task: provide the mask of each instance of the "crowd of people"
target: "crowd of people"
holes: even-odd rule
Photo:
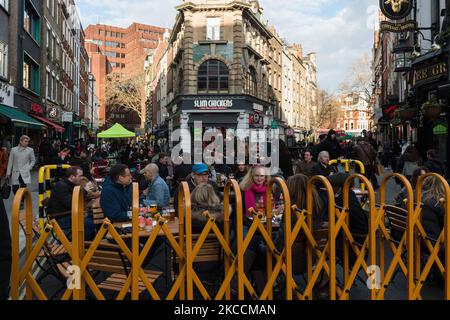
[[[379,162],[384,168],[393,165],[392,170],[403,174],[410,180],[414,189],[419,176],[432,171],[447,177],[445,166],[434,149],[427,151],[425,162],[413,145],[405,147],[403,153],[397,155],[397,149],[378,143],[369,132],[356,139],[356,144],[340,143],[334,130],[330,130],[326,136],[321,136],[319,143],[306,145],[302,152],[302,160],[294,165],[286,144],[280,139],[280,164],[276,173],[271,172],[268,167],[261,165],[249,165],[248,161],[230,165],[226,164],[186,163],[174,164],[166,148],[143,141],[130,141],[126,144],[106,143],[97,146],[78,140],[72,145],[56,140],[51,143],[45,138],[40,146],[37,161],[39,165],[52,164],[70,164],[70,168],[55,175],[55,182],[46,210],[57,219],[62,229],[70,235],[71,225],[72,192],[76,186],[82,186],[88,211],[95,203],[99,204],[107,218],[114,222],[129,221],[132,202],[132,181],[139,182],[139,201],[144,206],[156,205],[160,210],[172,205],[177,211],[180,182],[186,181],[191,195],[193,232],[200,232],[207,221],[203,213],[207,210],[220,226],[223,221],[223,183],[228,178],[236,179],[242,192],[242,207],[244,214],[244,235],[248,232],[252,217],[251,211],[264,211],[268,201],[266,197],[271,179],[278,177],[286,181],[291,201],[300,209],[306,209],[307,182],[310,177],[320,175],[327,177],[332,185],[336,206],[343,206],[343,186],[349,174],[337,172],[336,166],[329,165],[331,159],[347,158],[359,160],[364,164],[366,176],[376,189],[379,185],[376,175]],[[19,145],[8,151],[6,146],[0,150],[0,178],[8,179],[14,192],[31,182],[31,171],[36,162],[33,150],[28,146],[30,138],[22,135]],[[440,201],[444,194],[444,190],[435,177],[429,177],[424,180],[422,200],[424,204],[423,214],[424,228],[437,238],[443,226],[444,209]],[[245,255],[245,270],[253,274],[253,279],[264,279],[266,259],[263,253],[267,250],[264,240],[258,234],[251,243]],[[316,185],[313,189],[313,220],[315,229],[326,228],[328,215],[328,194]],[[350,230],[356,236],[367,234],[368,220],[354,192],[350,190]],[[282,215],[284,211],[284,198],[278,187],[271,189],[274,216]],[[96,232],[91,215],[85,215],[85,239],[92,239]],[[279,251],[283,250],[284,228],[280,227],[273,237]],[[407,191],[403,188],[396,198],[396,205],[403,206]],[[235,223],[237,209],[231,200],[231,222]],[[98,163],[104,164],[107,169],[102,176]],[[262,290],[263,283],[257,282],[258,290]],[[338,255],[343,253],[338,246]],[[294,222],[297,216],[293,213]]]

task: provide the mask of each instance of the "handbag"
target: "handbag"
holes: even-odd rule
[[[0,193],[3,199],[8,199],[10,195],[11,191],[11,187],[8,180],[6,180],[2,186],[0,188]]]

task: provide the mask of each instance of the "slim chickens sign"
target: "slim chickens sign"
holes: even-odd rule
[[[380,0],[380,8],[383,14],[388,18],[392,20],[401,20],[409,15],[413,8],[413,0]]]

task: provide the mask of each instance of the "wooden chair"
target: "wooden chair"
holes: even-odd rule
[[[127,278],[131,271],[131,263],[118,245],[105,242],[101,242],[88,264],[89,271],[95,271],[108,273],[110,275],[98,284],[98,288],[119,292],[123,287],[126,282]],[[162,275],[163,272],[151,270],[143,270],[150,283],[154,284],[158,278]],[[139,293],[147,289],[141,279],[139,279]],[[86,252],[92,243],[90,242],[85,242]]]
[[[101,207],[97,204],[92,206],[93,221],[95,228],[95,229],[97,233],[99,229],[103,223],[105,216],[103,211]]]
[[[202,275],[213,274],[212,282],[204,279],[201,280],[208,286],[213,287],[214,293],[219,288],[223,278],[223,250],[217,238],[214,234],[209,234],[206,238],[194,260],[194,266],[200,279]],[[177,278],[180,266],[180,262],[179,258],[176,254],[172,254],[173,259],[172,270],[173,278]],[[194,248],[200,235],[200,234],[192,234],[192,245]],[[178,237],[176,237],[177,241]]]

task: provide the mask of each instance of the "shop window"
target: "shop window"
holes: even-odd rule
[[[226,64],[221,61],[212,59],[206,61],[199,67],[198,74],[198,93],[228,93],[228,89],[229,85],[228,81],[229,77],[229,72]]]

